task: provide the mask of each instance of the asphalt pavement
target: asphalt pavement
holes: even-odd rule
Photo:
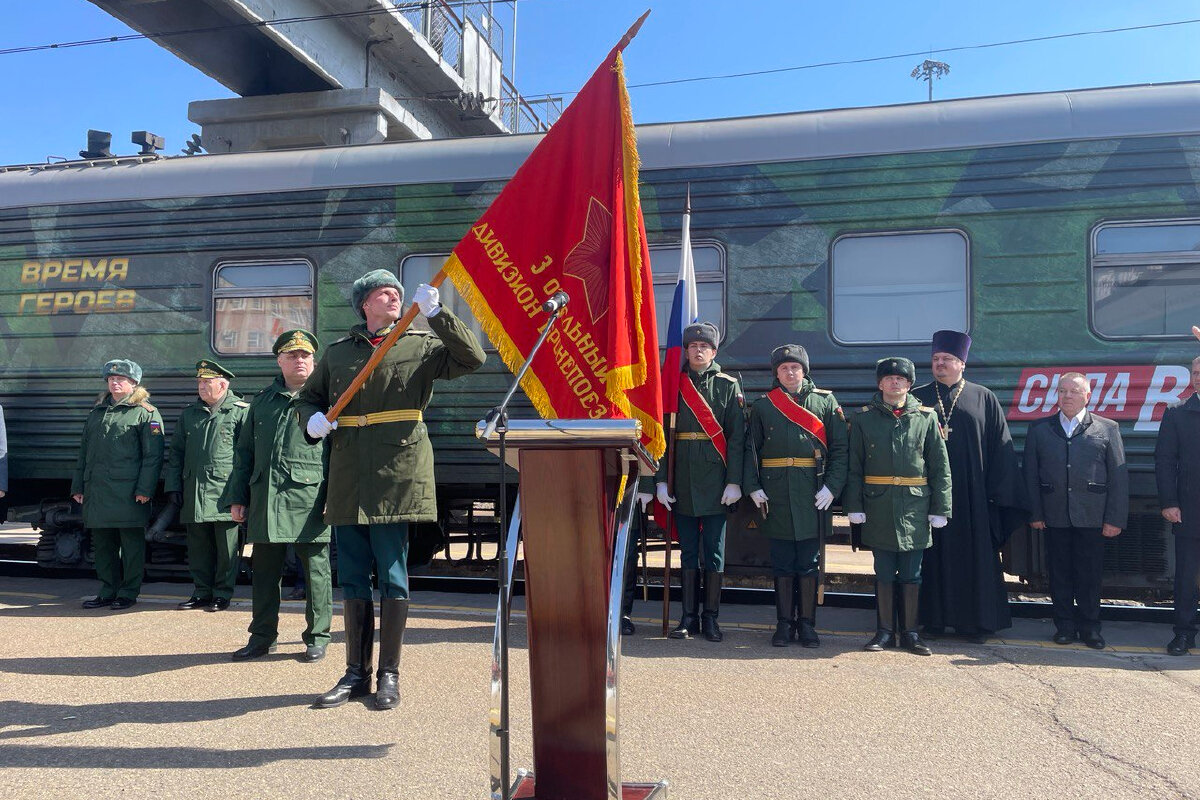
[[[625,780],[669,780],[671,798],[1200,798],[1200,753],[1195,720],[1200,699],[1200,655],[1172,658],[1163,653],[1169,626],[1119,622],[1105,623],[1106,651],[1049,644],[1050,621],[1020,620],[996,642],[978,646],[950,638],[932,641],[933,657],[860,651],[873,626],[873,611],[822,608],[817,622],[824,643],[817,649],[770,647],[771,606],[723,606],[724,643],[661,639],[658,603],[637,603],[638,633],[624,641],[621,665],[621,752]],[[228,655],[245,642],[250,613],[247,587],[240,586],[232,608],[219,614],[175,609],[190,589],[186,584],[146,584],[140,603],[127,611],[84,611],[79,603],[94,592],[95,581],[0,577],[0,784],[4,798],[286,798],[485,798],[488,784],[488,684],[495,596],[424,593],[415,597],[402,662],[400,709],[385,713],[357,700],[340,709],[314,710],[309,704],[342,674],[344,653],[339,612],[328,657],[314,664],[300,663],[303,603],[284,602],[279,652],[251,662],[231,662]],[[513,766],[531,766],[523,618],[517,613],[513,631]]]

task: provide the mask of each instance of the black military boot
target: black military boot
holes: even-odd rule
[[[923,642],[918,631],[919,589],[921,585],[914,583],[906,583],[901,585],[901,629],[900,646],[917,655],[928,656],[932,654],[931,649]]]
[[[636,634],[636,628],[631,617],[636,588],[636,570],[630,570],[627,562],[622,598],[620,624],[620,635],[629,636]],[[630,547],[634,543],[630,542]]]
[[[676,639],[686,639],[699,633],[700,629],[700,622],[698,613],[699,591],[699,569],[683,569],[681,573],[681,587],[682,615],[678,626],[669,633],[669,638]]]
[[[346,599],[343,603],[346,640],[346,672],[330,691],[319,697],[314,704],[316,708],[333,708],[344,704],[352,697],[365,695],[370,692],[374,645],[374,609],[372,600]]]
[[[774,577],[774,583],[775,597],[777,609],[777,626],[771,641],[772,646],[785,647],[789,645],[791,638],[793,624],[792,619],[795,605],[794,588],[794,577],[789,575],[784,577]]]
[[[802,646],[813,648],[818,647],[820,643],[815,627],[815,612],[817,601],[818,582],[815,574],[801,576],[798,583],[799,601],[799,615],[796,629],[797,639]]]
[[[877,631],[873,638],[864,646],[864,650],[875,652],[880,651],[888,647],[894,647],[896,643],[895,628],[895,617],[893,584],[876,581]]]
[[[723,634],[720,629],[717,620],[718,620],[723,573],[718,572],[706,571],[704,588],[705,594],[704,610],[701,616],[701,631],[707,640],[711,642],[719,642],[723,640]]]
[[[395,707],[399,701],[398,674],[402,643],[408,615],[409,601],[405,599],[382,598],[380,605],[380,627],[379,660],[375,698],[376,709],[389,710]]]

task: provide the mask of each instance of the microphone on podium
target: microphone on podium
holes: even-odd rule
[[[557,291],[546,301],[542,305],[542,311],[549,313],[554,313],[560,310],[568,304],[569,300],[569,295],[563,291]]]

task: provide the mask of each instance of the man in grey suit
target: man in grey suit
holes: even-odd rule
[[[1197,585],[1200,580],[1200,394],[1192,394],[1186,401],[1167,409],[1163,416],[1155,449],[1156,476],[1162,516],[1172,524],[1175,548],[1174,600],[1175,604],[1174,637],[1165,649],[1168,654],[1178,656],[1186,655],[1196,644],[1197,627],[1195,617],[1200,590]],[[1200,393],[1200,357],[1191,363],[1191,380],[1194,391]]]
[[[1104,649],[1099,617],[1104,540],[1120,534],[1128,518],[1128,478],[1123,444],[1117,422],[1089,413],[1087,406],[1091,391],[1087,378],[1079,373],[1067,373],[1060,378],[1058,390],[1060,412],[1036,421],[1029,427],[1024,450],[1024,472],[1031,504],[1031,528],[1045,531],[1053,614],[1057,631],[1052,640],[1057,644],[1070,644],[1078,637],[1092,649]]]

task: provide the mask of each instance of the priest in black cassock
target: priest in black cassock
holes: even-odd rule
[[[911,391],[921,403],[936,410],[946,441],[952,476],[952,513],[948,525],[933,532],[933,545],[925,554],[920,597],[921,622],[929,634],[936,635],[948,628],[980,644],[996,631],[1012,626],[999,552],[1013,530],[1025,524],[1027,503],[1019,465],[1003,410],[996,396],[986,387],[966,381],[963,376],[972,339],[967,334],[943,329],[932,336],[932,370],[935,380]]]

